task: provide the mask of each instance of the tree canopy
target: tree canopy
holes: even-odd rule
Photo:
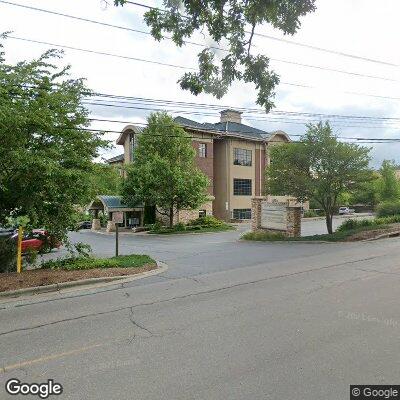
[[[253,83],[258,91],[257,103],[268,111],[273,107],[274,88],[279,82],[279,76],[270,68],[268,56],[260,54],[254,56],[251,51],[256,28],[264,24],[268,24],[286,34],[293,34],[300,28],[300,18],[316,9],[314,0],[276,0],[272,1],[258,0],[224,0],[220,1],[212,0],[163,0],[163,9],[150,7],[144,16],[145,23],[151,28],[152,35],[158,42],[169,35],[177,46],[181,47],[196,31],[202,34],[207,33],[217,46],[205,45],[203,50],[198,53],[198,72],[186,72],[179,81],[182,89],[188,90],[195,95],[205,92],[220,98],[224,96],[232,82],[236,80]],[[123,5],[130,2],[126,0],[114,0],[114,5]]]
[[[127,168],[127,178],[123,185],[123,195],[125,203],[133,206],[139,202],[142,202],[149,206],[157,206],[159,212],[169,216],[170,226],[172,226],[174,214],[178,211],[184,209],[193,209],[204,203],[207,199],[207,188],[210,180],[195,166],[195,153],[191,139],[181,127],[174,123],[173,119],[165,113],[152,113],[148,119],[148,125],[138,137],[138,143],[135,149],[133,162]]]
[[[7,64],[0,44],[0,211],[0,224],[5,222],[8,217],[28,216],[33,227],[44,227],[63,236],[72,219],[72,215],[76,206],[86,204],[90,199],[91,192],[88,179],[93,169],[92,159],[97,156],[98,150],[107,144],[98,133],[93,133],[88,128],[88,112],[82,104],[83,97],[90,94],[82,79],[70,79],[69,68],[56,66],[62,55],[59,51],[49,50],[37,59],[30,61],[22,61],[14,65]]]
[[[380,201],[398,201],[400,198],[400,185],[398,180],[396,176],[396,166],[394,162],[388,160],[384,160],[379,171],[380,176],[378,180],[378,184],[379,198]]]
[[[371,149],[353,144],[340,142],[333,133],[328,122],[324,124],[321,122],[315,125],[310,124],[306,133],[299,141],[275,146],[271,150],[271,164],[267,169],[268,187],[271,194],[284,195],[292,195],[303,201],[309,199],[315,200],[325,212],[328,233],[333,233],[332,222],[332,217],[338,205],[339,196],[346,192],[352,193],[364,183],[371,179],[371,171],[368,166],[370,160],[369,153]]]

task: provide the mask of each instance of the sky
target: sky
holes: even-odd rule
[[[374,120],[353,120],[329,117],[334,130],[339,137],[400,138],[400,54],[398,50],[400,4],[399,0],[384,0],[377,5],[376,0],[316,0],[317,10],[301,19],[301,27],[295,35],[287,36],[267,25],[257,28],[257,33],[285,39],[308,45],[380,61],[379,63],[333,54],[258,36],[254,38],[253,54],[262,53],[271,58],[271,67],[280,77],[281,83],[276,89],[275,110],[306,113],[396,118],[384,123]],[[199,47],[187,45],[179,49],[169,39],[158,43],[149,35],[104,26],[27,9],[0,1],[0,32],[11,31],[13,36],[171,64],[191,68],[196,67]],[[196,96],[180,89],[177,82],[186,69],[69,50],[65,50],[62,64],[72,64],[71,76],[86,78],[88,86],[95,92],[126,96],[186,102],[225,105],[232,107],[260,108],[255,102],[257,93],[253,85],[235,82],[225,96],[219,100],[207,94]],[[131,5],[114,7],[111,0],[35,0],[6,0],[11,2],[145,31],[149,30],[142,18],[146,8]],[[92,118],[144,123],[150,110],[137,109],[150,106],[131,102],[130,108],[88,105]],[[258,120],[250,116],[244,118],[244,122],[268,132],[282,130],[291,135],[302,135],[306,129],[303,118],[271,120],[271,116],[259,115]],[[6,61],[12,63],[37,57],[51,46],[11,39],[5,41]],[[371,144],[372,166],[378,168],[383,159],[392,159],[400,165],[400,142]],[[92,128],[116,131],[107,133],[106,138],[114,142],[126,123],[102,122],[92,122]],[[220,118],[216,112],[206,116],[203,112],[191,115],[170,108],[174,116],[180,115],[202,122],[217,122]],[[119,145],[101,154],[105,159],[123,152]],[[191,40],[207,45],[212,42],[205,36],[196,33]],[[352,75],[297,65],[298,63],[354,73]],[[162,1],[137,1],[152,6],[162,6]],[[384,78],[379,79],[356,74]]]

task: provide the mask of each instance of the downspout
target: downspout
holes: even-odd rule
[[[227,140],[226,151],[226,182],[227,188],[226,186],[227,199],[228,201],[226,202],[225,208],[227,208],[226,213],[227,217],[227,222],[229,222],[231,218],[230,217],[230,199],[231,195],[230,188],[230,180],[231,180],[229,172],[230,170],[230,139]],[[225,132],[228,133],[228,127],[229,121],[226,122]],[[226,206],[227,204],[229,206],[227,207]]]

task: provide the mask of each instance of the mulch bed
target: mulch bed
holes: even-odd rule
[[[389,227],[385,228],[379,228],[371,230],[363,231],[350,236],[345,239],[345,241],[357,241],[376,238],[377,237],[383,234],[388,233],[392,233],[400,231],[400,224],[391,224]]]
[[[85,279],[105,277],[122,276],[134,275],[140,273],[153,270],[158,267],[154,264],[149,264],[141,267],[123,268],[106,268],[66,271],[68,270],[59,270],[41,269],[24,271],[20,274],[14,273],[4,273],[0,274],[0,292],[15,290],[31,287],[44,286],[59,283],[75,281]]]

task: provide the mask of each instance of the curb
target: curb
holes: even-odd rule
[[[389,232],[376,236],[377,237],[362,240],[362,242],[367,242],[376,240],[386,238],[397,237],[400,235],[400,231],[392,231],[394,232]]]
[[[369,217],[375,215],[372,213],[357,213],[353,214],[339,215],[335,215],[333,216],[337,219],[344,219],[349,218],[347,219],[362,218]],[[323,220],[326,218],[323,216],[319,217],[308,217],[310,218],[304,217],[302,218],[302,222],[313,221],[319,220]]]
[[[45,293],[52,293],[61,291],[63,289],[76,288],[87,289],[119,283],[124,283],[144,278],[165,272],[168,268],[166,264],[156,260],[157,267],[156,269],[137,274],[120,276],[106,277],[92,278],[54,284],[43,286],[25,288],[11,291],[0,292],[0,299],[15,298],[25,295],[33,295]],[[82,287],[84,286],[90,286],[88,287]]]

